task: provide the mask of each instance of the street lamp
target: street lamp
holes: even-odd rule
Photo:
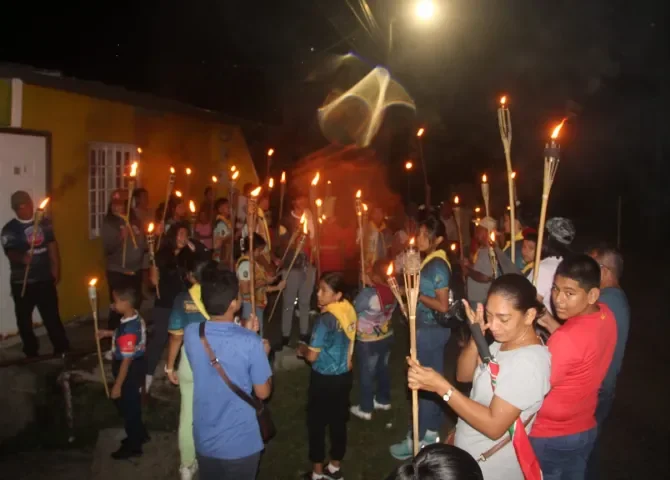
[[[429,20],[434,16],[435,12],[435,6],[433,1],[429,0],[421,0],[416,3],[415,9],[415,13],[418,18],[422,20]]]

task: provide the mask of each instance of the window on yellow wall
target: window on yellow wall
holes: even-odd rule
[[[88,214],[89,220],[89,235],[91,239],[99,238],[104,216],[107,212],[109,201],[114,190],[121,188],[128,188],[128,176],[132,163],[140,160],[136,145],[125,144],[91,143],[88,150],[89,166],[89,172],[88,176],[89,182]],[[139,176],[135,185],[139,187]]]

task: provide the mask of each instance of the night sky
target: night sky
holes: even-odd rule
[[[426,125],[425,153],[436,199],[447,198],[451,185],[475,181],[485,169],[504,194],[504,162],[495,113],[497,98],[503,93],[510,95],[514,129],[513,160],[520,174],[519,193],[522,200],[539,205],[542,146],[552,125],[567,115],[569,119],[562,142],[563,156],[552,196],[551,212],[575,217],[580,231],[613,237],[617,196],[623,197],[627,236],[632,241],[642,227],[651,236],[661,234],[660,220],[670,214],[670,197],[665,186],[669,172],[670,58],[669,9],[667,0],[504,0],[457,0],[436,2],[439,14],[431,24],[419,24],[412,15],[413,1],[367,0],[375,21],[365,17],[363,0],[185,1],[167,0],[133,1],[56,2],[40,6],[36,3],[15,2],[2,8],[4,22],[0,37],[0,60],[60,71],[65,75],[119,85],[234,115],[249,121],[245,132],[253,152],[260,152],[270,144],[278,146],[278,162],[288,163],[326,144],[315,127],[315,112],[338,79],[324,78],[305,84],[311,73],[340,55],[352,51],[370,67],[389,64],[392,74],[417,101],[417,117],[410,123],[385,125],[376,146],[391,172],[398,170],[413,151],[412,138],[417,125]],[[391,184],[404,193],[405,181],[401,175],[391,175]],[[389,57],[387,41],[391,18],[393,22],[393,49]],[[421,178],[417,174],[415,190],[419,196]]]

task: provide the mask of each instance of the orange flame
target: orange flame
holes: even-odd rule
[[[407,161],[405,164],[405,169],[409,171],[410,170],[413,168],[413,163],[411,161]]]
[[[325,214],[323,214],[321,218],[323,219],[321,220],[326,220],[326,218],[327,218]]]
[[[485,174],[483,175],[482,176],[482,183],[487,183],[487,175]]]
[[[257,188],[250,192],[250,195],[253,197],[258,197],[263,187],[259,186]]]
[[[92,287],[94,287],[97,283],[98,279],[97,278],[93,278],[89,281],[88,285]]]
[[[195,202],[192,200],[190,200],[189,203],[189,209],[193,215],[196,211],[196,209]]]
[[[394,268],[393,263],[390,263],[386,271],[387,276],[392,276],[393,274]]]
[[[187,167],[185,171],[187,175],[191,175],[192,171],[191,168]]]
[[[239,171],[235,171],[232,176],[233,177],[231,177],[233,181],[238,179],[236,178],[239,178],[239,173],[240,175]]]
[[[218,178],[215,176],[210,177],[212,178],[212,182],[215,183],[219,182],[218,181]]]
[[[175,192],[175,196],[179,198],[182,198],[182,192],[178,190],[176,191]]]
[[[38,208],[40,210],[44,210],[48,203],[49,203],[50,199],[51,198],[47,197],[41,202]]]
[[[409,245],[412,246],[414,246],[415,242],[415,237],[411,237],[409,241]]]
[[[553,131],[550,138],[554,140],[557,139],[561,130],[563,126],[567,120],[567,118],[564,118],[559,125],[556,126]]]
[[[232,165],[230,169],[231,172],[235,172],[237,169],[238,168],[234,165]]]
[[[272,148],[270,148],[267,152],[267,156],[271,157],[274,153],[274,149]]]
[[[458,196],[457,194],[454,198],[454,203],[455,205],[459,205],[460,201],[459,197]]]
[[[500,103],[503,107],[505,106],[507,101],[507,97],[506,96],[502,96],[500,99]]]
[[[511,174],[511,178],[514,179],[516,178],[516,173],[514,170]]]
[[[491,241],[494,242],[495,242],[496,236],[494,231],[492,231],[489,236]]]
[[[308,232],[307,222],[306,215],[307,214],[303,213],[300,219],[300,224],[304,225],[303,226],[303,233],[306,235]]]
[[[286,172],[284,171],[282,171],[280,182],[282,183],[286,183]]]
[[[170,172],[171,174],[175,174],[175,170],[174,167],[170,167]]]
[[[363,206],[363,210],[366,212],[368,211],[368,207],[367,204],[364,203],[362,206]]]
[[[456,251],[457,247],[456,243],[452,243],[450,246],[451,251]]]
[[[150,224],[149,222],[148,228],[147,230],[149,234],[153,233],[155,227],[153,222],[151,222]]]
[[[359,189],[356,193],[355,196],[355,198],[360,199],[362,196],[362,190]]]
[[[422,127],[418,129],[416,136],[419,138],[421,138],[423,135],[425,131],[426,130]]]
[[[315,203],[317,207],[321,207],[323,204],[322,200],[319,198],[320,199],[316,199]]]
[[[318,183],[320,178],[320,174],[321,173],[317,172],[313,179],[311,183],[312,186],[316,186]]]
[[[274,187],[274,179],[271,177],[270,177],[268,183],[268,185],[269,189],[275,188]]]
[[[474,211],[476,212],[474,213],[478,213],[482,210],[481,209],[480,207],[476,207]]]
[[[130,177],[136,177],[137,173],[138,166],[138,162],[133,162],[131,166],[130,173]]]
[[[142,148],[140,147],[137,148],[137,153],[140,154],[144,153],[143,152]]]

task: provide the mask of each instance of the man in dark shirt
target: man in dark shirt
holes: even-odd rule
[[[15,191],[11,197],[11,206],[17,216],[4,225],[1,232],[2,245],[10,263],[10,280],[11,292],[15,305],[15,312],[19,333],[23,342],[23,352],[30,357],[39,355],[39,344],[32,328],[33,311],[37,306],[54,349],[54,353],[61,353],[69,350],[69,343],[59,313],[56,285],[60,279],[60,265],[58,247],[51,223],[48,219],[42,219],[34,232],[34,206],[30,195],[24,191]],[[25,270],[30,265],[24,294],[22,294]],[[34,246],[31,256],[30,249],[34,237]]]

